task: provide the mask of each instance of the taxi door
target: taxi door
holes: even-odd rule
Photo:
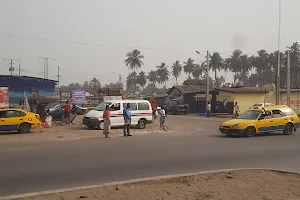
[[[270,114],[261,114],[261,115],[258,122],[258,132],[268,132],[272,131],[274,124],[274,120],[272,119],[272,115]]]
[[[26,114],[22,112],[14,110],[7,110],[6,112],[5,125],[6,129],[4,130],[18,130],[19,126],[19,124],[23,123],[23,122],[25,118]]]
[[[285,125],[288,121],[288,116],[287,116],[282,112],[279,110],[272,110],[273,114],[272,118],[274,123],[274,131],[281,131],[283,130]]]
[[[5,130],[5,124],[6,126],[5,119],[5,115],[6,111],[0,111],[0,130]]]

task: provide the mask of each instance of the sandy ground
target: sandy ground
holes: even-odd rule
[[[300,198],[300,175],[287,173],[261,170],[240,170],[242,171],[224,172],[186,177],[182,177],[158,180],[141,182],[129,184],[112,186],[105,186],[93,189],[79,190],[71,192],[53,194],[49,195],[26,198],[26,200],[74,200],[78,199],[105,200],[192,200],[275,200],[290,200]]]

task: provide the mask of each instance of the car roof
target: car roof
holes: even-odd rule
[[[125,100],[109,100],[104,102],[116,103],[125,102],[123,103],[137,102],[150,102],[147,100],[142,100],[138,99],[134,100],[129,100],[123,99]]]
[[[260,107],[256,108],[249,109],[252,110],[261,110],[259,111],[268,110],[283,109],[289,109],[291,108],[286,105],[276,105],[272,106],[264,107],[264,109]]]
[[[17,111],[28,112],[30,112],[25,110],[14,108],[3,108],[5,109],[0,109],[0,111]]]

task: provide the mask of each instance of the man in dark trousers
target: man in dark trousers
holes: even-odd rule
[[[126,108],[124,108],[123,112],[124,122],[124,126],[123,130],[125,138],[127,136],[133,136],[130,133],[131,119],[130,104],[131,103],[128,103]]]

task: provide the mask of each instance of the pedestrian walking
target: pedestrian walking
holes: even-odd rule
[[[235,117],[238,117],[239,115],[240,110],[238,102],[235,102]]]
[[[206,118],[210,118],[211,112],[211,105],[209,101],[206,107],[206,109],[207,115],[206,113]]]
[[[130,133],[131,119],[130,104],[129,102],[125,108],[124,107],[123,113],[124,121],[124,125],[123,132],[125,137],[128,136],[133,136]]]
[[[109,136],[111,127],[110,114],[110,109],[109,105],[106,105],[106,108],[103,114],[104,125],[103,132],[104,136],[105,134],[105,138],[110,138]]]
[[[64,110],[64,116],[66,123],[66,124],[70,124],[70,115],[71,107],[69,103],[68,102],[67,100],[66,102],[63,106]]]
[[[151,104],[152,110],[152,114],[153,120],[155,120],[157,116],[156,114],[157,108],[157,106],[155,102],[153,101]]]
[[[164,129],[163,130],[165,129],[164,125],[166,116],[166,113],[164,108],[162,105],[160,112],[159,110],[160,120],[160,129]]]

